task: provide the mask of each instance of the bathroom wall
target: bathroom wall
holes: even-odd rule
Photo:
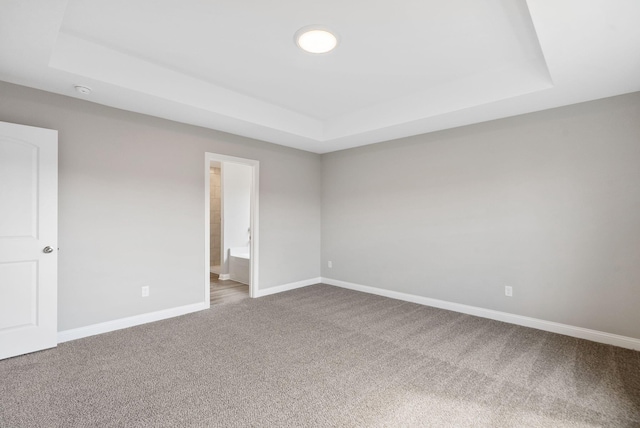
[[[222,169],[222,181],[224,200],[223,208],[224,212],[224,246],[222,273],[228,273],[228,257],[230,248],[239,247],[248,247],[250,243],[249,238],[251,200],[252,170],[250,166],[228,162],[224,162]]]
[[[217,266],[218,268],[221,264],[221,241],[222,237],[221,230],[221,169],[218,167],[212,167],[210,170],[210,267]]]

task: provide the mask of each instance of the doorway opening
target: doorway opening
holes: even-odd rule
[[[210,153],[205,153],[205,262],[206,269],[205,282],[205,301],[210,305],[240,300],[245,297],[256,297],[258,285],[258,195],[259,161]]]

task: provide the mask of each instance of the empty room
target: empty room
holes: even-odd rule
[[[640,427],[640,2],[636,0],[269,1],[191,0],[7,0],[0,3],[0,427]]]

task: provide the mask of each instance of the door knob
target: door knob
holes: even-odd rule
[[[43,250],[44,253],[48,254],[53,252],[54,250],[50,246],[46,246]]]

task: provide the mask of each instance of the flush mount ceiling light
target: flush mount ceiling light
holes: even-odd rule
[[[82,85],[74,85],[75,90],[81,94],[86,95],[90,94],[92,91],[93,90],[89,87]]]
[[[296,45],[306,52],[317,54],[328,53],[336,47],[338,40],[335,34],[334,34],[325,27],[317,25],[303,27],[295,33],[295,39]]]

